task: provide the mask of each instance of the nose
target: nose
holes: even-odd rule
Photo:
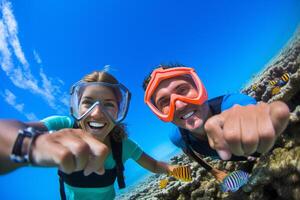
[[[100,105],[99,104],[95,106],[92,110],[90,115],[93,117],[98,117],[98,118],[103,116],[104,115]]]
[[[180,111],[184,109],[187,105],[188,104],[182,101],[178,100],[175,102],[175,109],[178,111]]]

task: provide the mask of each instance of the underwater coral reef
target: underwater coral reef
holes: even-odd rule
[[[270,102],[277,100],[283,101],[287,103],[291,111],[289,124],[287,128],[277,141],[272,151],[265,155],[263,155],[254,163],[243,161],[238,162],[213,160],[209,158],[204,158],[212,166],[222,170],[229,171],[250,169],[251,173],[248,183],[236,192],[222,192],[218,183],[214,177],[202,167],[198,163],[194,162],[184,155],[178,155],[171,159],[172,164],[191,165],[193,181],[189,182],[181,182],[172,177],[166,177],[166,175],[153,175],[146,179],[135,188],[128,192],[117,197],[117,199],[147,199],[186,200],[184,199],[201,200],[213,200],[224,199],[229,200],[233,199],[258,200],[293,200],[300,199],[300,27],[285,47],[264,69],[261,73],[257,75],[247,87],[242,90],[242,92],[254,97],[259,101]],[[165,179],[167,184],[163,188],[159,186],[159,181]]]

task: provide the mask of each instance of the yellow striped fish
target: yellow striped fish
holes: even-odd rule
[[[253,84],[251,88],[253,91],[256,91],[257,87],[257,84]]]
[[[269,83],[270,85],[275,86],[276,85],[278,81],[274,80],[270,80]]]
[[[273,96],[279,93],[281,89],[279,86],[277,86],[272,89],[272,94]]]
[[[167,179],[163,179],[159,181],[159,188],[162,189],[166,187],[168,183],[168,180]]]
[[[192,181],[191,172],[191,168],[190,170],[189,166],[181,166],[174,168],[170,174],[172,176],[179,180],[183,181],[188,182]]]
[[[289,73],[285,73],[281,76],[281,80],[285,82],[288,82],[290,77]]]

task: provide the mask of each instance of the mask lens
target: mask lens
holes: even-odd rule
[[[101,82],[79,82],[72,87],[71,94],[71,102],[70,100],[71,108],[71,112],[72,116],[78,120],[82,119],[91,113],[97,108],[101,109],[101,112],[105,112],[113,121],[117,123],[123,120],[126,116],[129,104],[130,98],[130,94],[127,88],[120,84],[112,84]],[[92,92],[88,93],[90,89]]]
[[[171,104],[176,102],[170,102],[173,101],[180,100],[184,101],[186,99],[192,99],[196,98],[199,94],[199,89],[192,76],[188,74],[184,74],[176,77],[175,83],[173,79],[171,80],[173,85],[170,85],[170,82],[165,82],[169,79],[161,81],[158,85],[157,88],[164,88],[168,90],[167,92],[156,93],[154,92],[151,98],[151,101],[154,107],[160,112],[165,115],[169,115],[170,106]]]

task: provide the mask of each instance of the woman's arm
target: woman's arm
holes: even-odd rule
[[[170,165],[167,163],[159,161],[156,160],[145,153],[143,153],[139,159],[138,158],[137,163],[143,167],[143,168],[147,169],[152,172],[155,173],[164,173],[168,174],[177,166]]]
[[[36,165],[40,166],[57,167],[61,170],[66,173],[83,170],[86,175],[88,175],[93,172],[104,173],[104,168],[103,164],[108,154],[108,150],[107,146],[97,140],[92,136],[91,136],[80,129],[63,129],[51,134],[43,134],[37,137],[31,147],[31,151],[29,153],[29,147],[31,142],[31,138],[25,137],[22,143],[22,155],[30,154],[32,159],[31,161]],[[28,163],[16,163],[10,159],[11,153],[20,129],[24,129],[30,126],[44,132],[46,129],[42,122],[25,123],[15,120],[0,120],[0,174],[8,173],[20,167],[28,165]]]
[[[31,126],[41,131],[45,131],[47,130],[45,126],[40,122],[36,122],[26,123],[15,120],[0,120],[0,164],[1,162],[0,169],[0,174],[6,173],[20,167],[26,165],[21,163],[16,163],[12,161],[11,162],[10,155],[14,144],[18,134],[19,129],[24,129],[28,127],[29,126]],[[22,148],[22,152],[24,152],[28,147],[30,142],[29,138],[25,138],[23,142]]]

